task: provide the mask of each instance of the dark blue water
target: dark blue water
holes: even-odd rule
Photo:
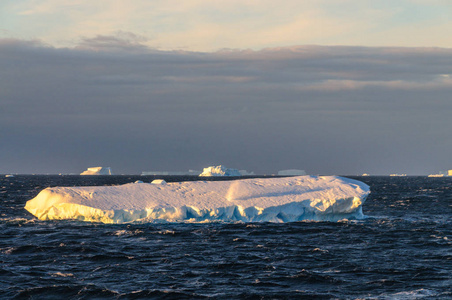
[[[102,185],[121,184],[137,180],[152,181],[153,176],[17,176],[13,178],[0,178],[0,299],[292,299],[452,299],[452,178],[400,177],[355,177],[371,186],[372,193],[362,208],[368,218],[362,221],[318,222],[223,224],[219,223],[197,224],[159,224],[113,225],[95,224],[70,221],[39,221],[22,208],[26,202],[47,186]],[[165,177],[168,181],[194,178]]]

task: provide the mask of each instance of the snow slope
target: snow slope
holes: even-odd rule
[[[203,181],[157,184],[143,183],[139,182],[116,186],[74,187],[58,187],[46,188],[34,198],[26,203],[25,209],[41,220],[71,219],[85,221],[109,223],[148,222],[162,221],[173,222],[233,221],[256,222],[260,221],[283,222],[306,220],[320,220],[335,221],[346,218],[358,219],[363,217],[362,206],[370,191],[366,184],[352,179],[332,176],[298,176],[300,177],[246,179],[230,181]]]

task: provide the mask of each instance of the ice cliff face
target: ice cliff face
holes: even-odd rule
[[[171,183],[134,183],[117,186],[77,187],[60,187],[46,188],[33,199],[26,203],[25,209],[41,220],[57,220],[66,219],[95,222],[114,223],[167,221],[172,222],[237,221],[250,222],[268,221],[273,222],[287,222],[305,220],[322,220],[335,221],[343,219],[358,219],[363,217],[362,205],[370,192],[368,186],[364,183],[346,178],[330,176],[321,177],[313,176],[300,176],[300,177],[248,179],[216,182],[206,181]]]
[[[111,168],[109,167],[90,167],[85,171],[80,174],[81,175],[112,175]]]
[[[218,165],[220,166],[211,166],[203,169],[203,172],[198,176],[207,176],[205,177],[212,176],[241,176],[242,174],[236,169],[227,168],[222,165]]]

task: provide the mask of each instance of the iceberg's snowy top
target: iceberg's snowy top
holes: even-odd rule
[[[85,171],[80,174],[81,175],[112,175],[111,168],[109,167],[90,167]]]
[[[297,176],[306,175],[306,172],[304,170],[292,169],[287,169],[289,170],[284,170],[278,171],[278,175],[283,176]]]
[[[211,166],[203,169],[203,172],[198,176],[203,176],[207,177],[212,176],[241,176],[242,174],[237,169],[227,168],[222,165],[218,165],[220,166]]]
[[[346,218],[362,218],[362,205],[370,191],[366,184],[352,179],[330,176],[301,176],[299,177],[246,179],[230,181],[200,181],[159,184],[141,183],[132,183],[118,186],[60,187],[46,188],[33,199],[27,202],[25,208],[41,220],[62,219],[71,219],[109,223],[140,222],[152,222],[157,220],[170,221],[194,221],[198,222],[219,220],[226,221],[264,221],[283,222],[305,220],[328,220],[335,221]]]

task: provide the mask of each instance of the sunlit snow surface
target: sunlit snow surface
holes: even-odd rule
[[[73,187],[58,187],[46,188],[34,198],[26,203],[25,209],[42,220],[71,219],[84,221],[108,223],[151,222],[161,221],[174,222],[235,221],[252,222],[266,221],[275,222],[287,222],[305,220],[337,221],[343,219],[363,219],[362,205],[370,192],[369,187],[360,181],[334,176],[300,176],[281,178],[260,178],[229,181],[203,181],[172,183],[161,185],[146,183],[133,183],[117,186]]]

